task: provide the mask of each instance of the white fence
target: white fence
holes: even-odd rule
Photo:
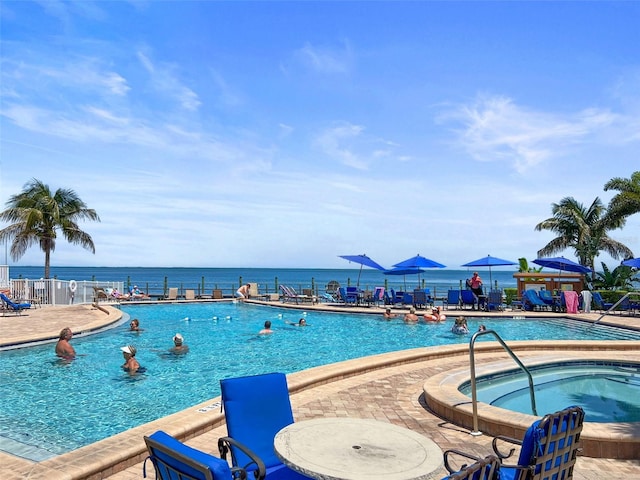
[[[30,279],[14,279],[9,281],[9,295],[14,301],[27,302],[43,305],[65,305],[77,303],[91,303],[97,301],[95,288],[110,289],[116,288],[120,291],[123,291],[123,282],[82,281],[50,279],[28,280]]]

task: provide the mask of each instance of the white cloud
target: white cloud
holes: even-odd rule
[[[353,60],[353,54],[349,43],[345,41],[341,48],[320,47],[307,43],[301,48],[294,52],[294,57],[298,59],[303,65],[316,72],[326,74],[344,74],[350,71]]]
[[[175,66],[164,63],[156,64],[144,53],[139,51],[137,54],[139,61],[151,76],[151,83],[158,92],[168,95],[168,98],[172,99],[182,106],[185,110],[194,111],[198,109],[201,105],[198,95],[191,89],[185,86],[175,73],[179,69]]]
[[[342,162],[343,164],[359,170],[365,170],[369,167],[366,162],[351,150],[349,146],[343,144],[349,144],[360,136],[364,130],[364,127],[348,123],[343,123],[327,129],[319,134],[316,138],[314,143],[328,155]]]
[[[440,116],[440,123],[452,120],[462,124],[463,129],[458,129],[458,138],[461,144],[474,159],[481,161],[502,161],[508,163],[520,174],[553,158],[557,159],[567,152],[571,145],[580,142],[619,121],[619,117],[605,110],[591,108],[572,114],[553,113],[538,111],[517,105],[512,99],[502,96],[480,98],[470,105],[462,105]]]

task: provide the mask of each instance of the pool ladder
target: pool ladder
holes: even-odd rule
[[[482,434],[478,428],[477,397],[475,362],[475,352],[474,348],[476,339],[481,336],[486,335],[492,335],[524,372],[528,378],[532,415],[538,416],[537,412],[535,398],[533,378],[529,370],[495,331],[491,330],[486,330],[477,332],[473,335],[470,341],[470,362],[471,384],[472,397],[473,419],[473,430],[470,434],[477,436]]]
[[[598,324],[602,318],[609,314],[610,312],[615,311],[615,309],[627,299],[631,296],[636,296],[636,295],[640,296],[640,292],[628,292],[623,296],[607,310],[602,313],[598,318],[592,325],[592,326]]]

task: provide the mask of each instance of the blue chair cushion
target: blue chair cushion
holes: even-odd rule
[[[214,479],[232,479],[231,471],[227,462],[219,458],[188,446],[163,431],[158,431],[148,437],[174,451],[200,463],[206,466],[212,474]],[[162,451],[150,447],[152,457],[156,457],[171,467],[191,477],[205,479],[202,473],[185,464],[177,458],[170,455]],[[179,478],[176,472],[169,472],[169,477],[173,479]]]
[[[275,454],[273,447],[274,438],[277,432],[294,421],[290,402],[286,376],[282,373],[271,373],[262,375],[225,379],[220,381],[228,434],[232,438],[250,448],[264,463],[268,471],[272,467],[280,467],[282,463]],[[252,460],[238,449],[233,450],[239,465],[246,465]]]

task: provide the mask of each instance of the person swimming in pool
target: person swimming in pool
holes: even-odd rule
[[[134,374],[138,372],[142,368],[139,363],[135,357],[137,350],[135,346],[131,345],[128,345],[120,348],[121,352],[122,351],[125,362],[122,366],[123,370],[124,370],[130,374]]]
[[[452,333],[460,335],[469,333],[469,331],[466,318],[462,316],[458,316],[455,320],[454,324],[451,329]]]
[[[62,329],[59,335],[59,339],[57,343],[55,348],[55,352],[57,356],[65,359],[71,359],[75,358],[76,354],[75,350],[70,343],[73,334],[72,330],[68,327]]]
[[[135,332],[140,332],[144,330],[140,328],[140,326],[139,319],[135,318],[130,322],[129,327],[130,325],[130,331]]]
[[[304,327],[308,326],[306,319],[302,318],[301,317],[297,323],[291,322],[285,322],[289,325],[295,326],[298,327]]]
[[[271,321],[267,320],[264,324],[264,328],[259,332],[259,335],[263,335],[272,334],[273,332],[273,330],[271,328]]]
[[[392,319],[397,317],[397,315],[391,312],[391,309],[387,308],[383,314],[383,318],[388,321]]]
[[[404,315],[404,322],[410,324],[417,323],[419,319],[417,315],[416,316],[416,312],[415,308],[411,307],[409,311],[409,312]]]
[[[184,342],[184,338],[180,333],[176,333],[173,338],[174,346],[169,350],[172,354],[176,355],[180,355],[188,353],[189,348]]]

